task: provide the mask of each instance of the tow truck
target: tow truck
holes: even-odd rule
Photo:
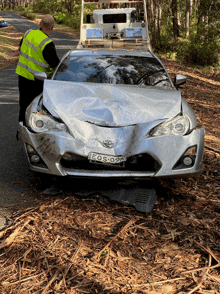
[[[100,48],[118,48],[141,49],[145,51],[151,51],[148,28],[146,1],[144,0],[82,0],[81,17],[80,38],[77,49],[89,48],[93,47]]]

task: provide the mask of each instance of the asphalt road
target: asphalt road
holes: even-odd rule
[[[18,143],[16,139],[16,133],[18,126],[18,98],[17,74],[16,76],[15,72],[16,65],[0,70],[0,123],[1,127],[0,140],[0,230],[4,225],[6,221],[5,216],[10,217],[12,210],[28,205],[28,203],[33,203],[33,200],[38,197],[40,191],[45,188],[39,175],[29,171],[27,161],[23,152],[21,143]],[[21,17],[10,11],[0,11],[0,14],[4,19],[18,30],[24,33],[29,29],[38,29],[39,26]],[[54,31],[50,37],[54,40],[59,58],[61,57],[68,51],[75,48],[78,42],[79,41],[60,33]]]

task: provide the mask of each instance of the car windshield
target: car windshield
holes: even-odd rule
[[[97,56],[83,55],[85,56],[69,56],[65,58],[59,67],[54,77],[55,80],[77,82],[107,83],[114,84],[127,84],[131,85],[154,86],[168,88],[172,87],[167,74],[163,67],[156,58],[149,57],[129,56],[111,56],[107,55]]]

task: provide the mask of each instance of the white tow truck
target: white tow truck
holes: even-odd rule
[[[115,48],[130,48],[137,49],[141,48],[142,50],[151,51],[148,29],[146,2],[145,0],[133,0],[135,1],[127,0],[82,0],[81,17],[80,40],[77,47],[78,49],[94,47]]]

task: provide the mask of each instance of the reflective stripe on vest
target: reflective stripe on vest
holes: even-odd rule
[[[49,66],[48,63],[41,62],[36,60],[33,58],[29,56],[25,53],[21,52],[20,55],[26,58],[36,64],[42,67],[48,68],[47,67]]]
[[[49,38],[44,39],[39,45],[39,48],[42,48],[46,42],[51,41],[53,41]]]
[[[22,63],[18,61],[18,65],[23,68],[27,70],[29,72],[33,74],[36,74],[40,72],[38,71],[33,69]]]
[[[42,72],[50,73],[49,65],[43,56],[43,51],[46,45],[53,41],[49,38],[44,36],[46,35],[41,31],[39,30],[32,31],[34,30],[29,30],[24,35],[21,47],[21,51],[18,64],[16,69],[16,73],[28,79],[33,80],[35,79],[34,76],[35,73]]]

